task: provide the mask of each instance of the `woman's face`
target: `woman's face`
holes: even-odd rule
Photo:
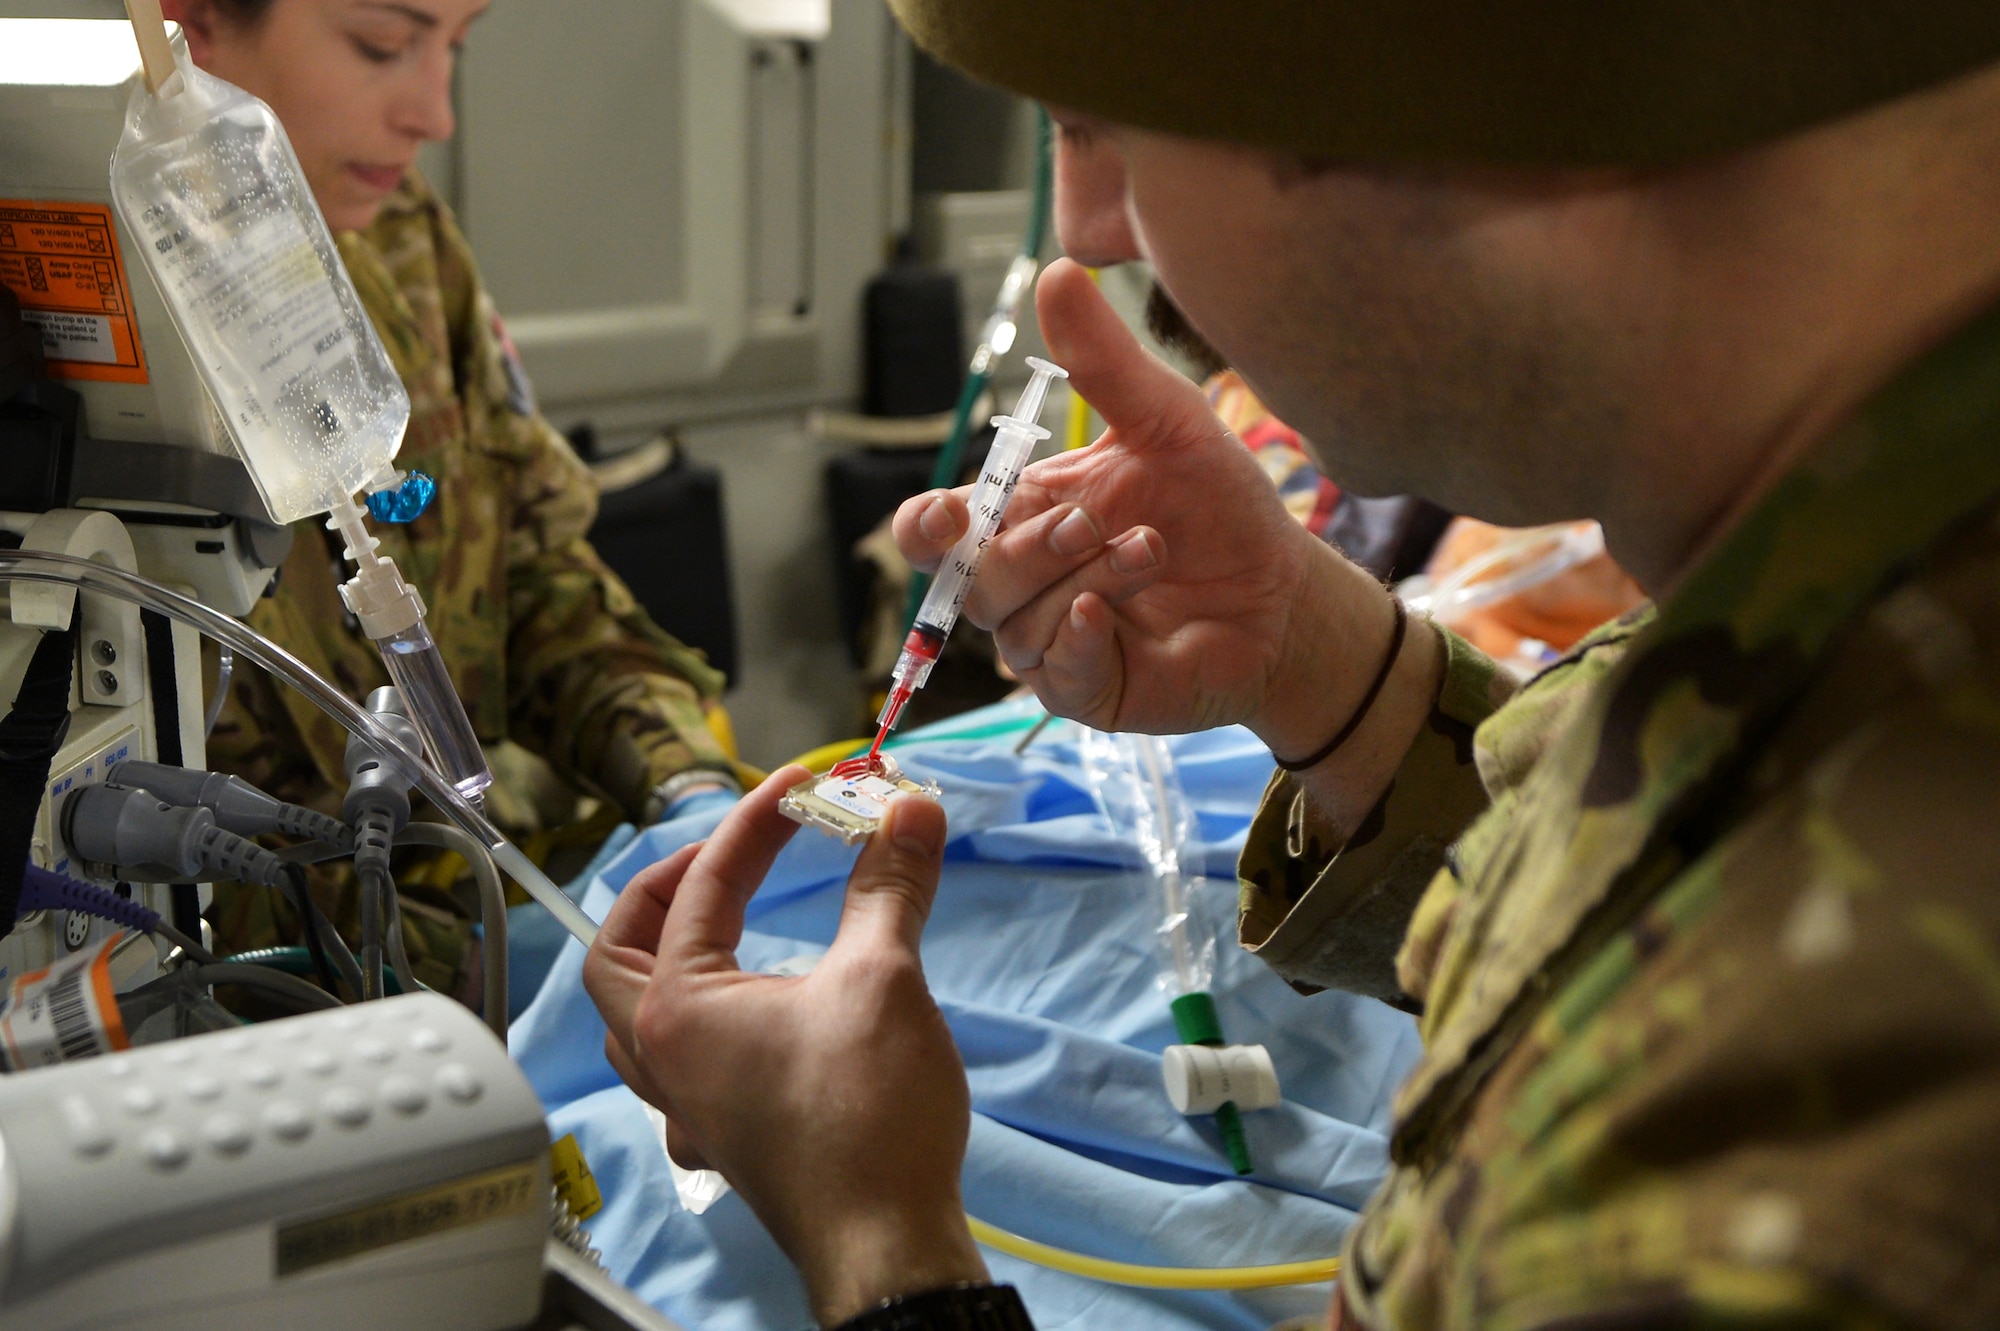
[[[237,22],[217,0],[169,0],[166,11],[185,26],[193,61],[203,70],[249,91],[269,104],[283,125],[330,227],[339,231],[366,227],[411,165],[422,142],[448,138],[455,128],[450,96],[454,61],[471,24],[484,10],[489,0],[276,0],[252,23]]]

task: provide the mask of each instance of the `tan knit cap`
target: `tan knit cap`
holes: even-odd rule
[[[1721,153],[1866,107],[2000,60],[2000,0],[1360,0],[889,0],[919,46],[975,77],[1048,102],[1138,126],[1278,148],[1333,160],[1656,165]]]

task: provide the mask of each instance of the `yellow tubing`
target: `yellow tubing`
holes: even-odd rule
[[[791,760],[807,767],[815,773],[822,773],[838,762],[865,751],[872,741],[872,736],[838,741],[808,751]]]
[[[1091,442],[1090,429],[1091,408],[1078,392],[1071,388],[1064,447],[1066,451],[1072,451],[1085,447]]]
[[[1107,1283],[1144,1288],[1191,1290],[1238,1290],[1328,1282],[1337,1278],[1341,1263],[1337,1257],[1259,1266],[1206,1268],[1185,1268],[1142,1265],[1091,1257],[1029,1240],[968,1215],[972,1235],[981,1245],[1034,1264]]]
[[[1072,385],[1070,389],[1070,402],[1065,434],[1064,447],[1066,451],[1073,451],[1086,446],[1091,442],[1090,427],[1091,408]],[[1086,270],[1094,284],[1100,281],[1099,269],[1091,268]]]

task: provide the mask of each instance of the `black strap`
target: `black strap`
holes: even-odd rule
[[[29,661],[10,711],[0,722],[0,938],[12,932],[16,921],[26,864],[36,822],[46,790],[52,759],[63,743],[70,726],[78,635],[74,623],[70,629],[45,631]]]
[[[180,698],[171,620],[160,612],[142,608],[140,615],[145,644],[148,685],[154,721],[156,761],[171,766],[185,766],[179,706]],[[175,928],[193,938],[199,938],[201,926],[198,886],[191,882],[170,884],[170,919]]]
[[[161,612],[141,608],[140,616],[145,644],[148,681],[154,719],[156,760],[166,766],[185,766],[180,720],[178,683],[171,620]]]

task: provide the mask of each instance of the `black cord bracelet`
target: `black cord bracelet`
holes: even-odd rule
[[[840,1324],[834,1331],[1034,1331],[1033,1325],[1013,1285],[959,1285],[890,1299]]]
[[[1279,769],[1289,772],[1300,772],[1316,766],[1328,758],[1355,733],[1372,708],[1399,658],[1406,634],[1408,622],[1407,610],[1401,599],[1392,594],[1391,599],[1394,616],[1392,635],[1387,652],[1373,680],[1359,703],[1345,724],[1323,747],[1301,760],[1289,761],[1273,756]]]

